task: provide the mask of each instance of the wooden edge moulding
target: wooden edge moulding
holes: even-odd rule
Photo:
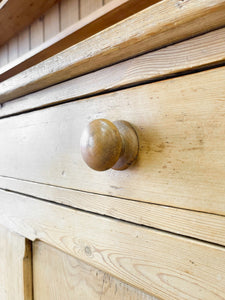
[[[134,0],[116,0],[108,3],[91,14],[72,25],[45,42],[4,66],[0,70],[0,82],[50,57],[83,40],[108,27],[147,7],[159,1],[160,0],[153,0],[149,1],[143,0],[138,1]]]
[[[161,79],[182,73],[189,70],[200,70],[210,66],[222,65],[225,61],[225,27],[206,34],[164,48],[157,51],[154,51],[118,64],[69,80],[36,92],[2,104],[0,108],[0,117],[4,117],[18,113],[40,108],[51,105],[70,100],[80,99],[88,96],[123,88],[137,84]],[[207,45],[207,51],[204,50]]]
[[[224,26],[225,24],[224,14],[225,10],[225,0],[208,0],[200,2],[195,0],[185,1],[178,0],[174,1],[167,0],[155,4],[130,17],[75,45],[16,75],[4,81],[0,85],[0,102],[4,102],[11,99],[19,97],[46,87],[84,74],[110,65],[143,53],[157,49]]]
[[[6,0],[0,2],[0,46],[4,45],[5,43],[31,23],[38,18],[50,8],[60,0],[47,0],[49,1],[41,0],[36,1],[28,0],[19,0],[21,1],[14,0],[4,1]]]
[[[58,187],[10,178],[2,177],[0,175],[0,189],[16,192],[22,194],[26,194],[32,197],[40,198],[45,200],[75,208],[88,212],[96,213],[105,216],[107,216],[141,225],[159,229],[185,236],[189,236],[193,238],[207,241],[215,244],[219,244],[225,246],[225,217],[218,215],[205,213],[183,209],[160,205],[135,201],[102,195]]]

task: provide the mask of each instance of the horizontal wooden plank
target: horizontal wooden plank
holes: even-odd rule
[[[35,241],[33,244],[33,253],[34,293],[34,299],[49,300],[61,299],[72,300],[76,299],[95,300],[124,300],[128,299],[139,300],[157,300],[156,298],[145,293],[126,284],[104,272],[89,265],[63,252],[40,241]]]
[[[115,0],[110,3],[85,17],[81,20],[77,22],[73,21],[73,24],[56,35],[52,38],[31,51],[20,57],[16,60],[0,69],[0,82],[48,58],[85,39],[110,26],[159,1],[159,0]],[[48,33],[45,37],[49,37]]]
[[[40,240],[58,248],[67,253],[144,291],[162,299],[170,300],[191,299],[203,299],[208,300],[225,298],[225,252],[224,248],[143,227],[78,211],[8,192],[0,191],[1,202],[0,211],[1,216],[0,223],[32,240]]]
[[[126,89],[80,101],[76,101],[21,115],[0,120],[0,139],[1,143],[0,168],[0,175],[79,190],[154,203],[223,215],[225,211],[224,195],[225,191],[225,162],[224,153],[225,143],[224,120],[225,110],[224,103],[225,87],[224,83],[225,73],[225,67],[215,69],[168,80]],[[105,118],[113,121],[123,119],[133,124],[139,137],[140,146],[138,159],[135,165],[123,171],[109,170],[105,172],[97,172],[87,167],[81,158],[80,149],[80,135],[89,122],[99,118]]]
[[[3,102],[26,94],[83,74],[96,70],[154,49],[156,49],[221,27],[225,25],[224,13],[225,11],[225,0],[205,0],[200,2],[195,0],[183,1],[178,0],[174,1],[166,0],[153,5],[148,8],[101,32],[38,64],[6,80],[0,84],[0,101]]]
[[[53,86],[23,97],[4,103],[0,108],[0,117],[2,117],[43,107],[61,102],[84,97],[125,87],[149,81],[157,80],[187,71],[191,71],[221,64],[225,62],[225,28],[223,28],[183,42],[158,50],[106,68]]]
[[[39,17],[55,3],[58,1],[56,0],[47,0],[49,1],[41,0],[37,1],[27,0],[19,0],[21,1],[13,0],[9,0],[0,11],[0,29],[1,27],[0,36],[0,46],[4,44],[9,40],[15,35],[21,31],[27,26],[31,24],[35,19]]]
[[[175,208],[136,201],[132,201],[114,197],[110,197],[102,195],[82,192],[69,189],[67,189],[25,181],[8,178],[0,177],[0,188],[6,190],[29,195],[33,197],[37,197],[62,204],[89,212],[93,212],[99,214],[154,228],[160,229],[166,231],[207,241],[225,246],[225,218],[222,216]]]
[[[22,300],[32,300],[32,261],[31,252],[32,246],[30,241],[23,237],[11,232],[6,228],[0,226],[0,270],[1,268],[0,277],[0,300],[9,300],[13,299]]]

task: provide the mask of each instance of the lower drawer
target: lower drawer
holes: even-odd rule
[[[225,187],[225,100],[225,67],[221,68],[127,89],[83,100],[68,103],[0,120],[0,175],[25,180],[74,189],[178,207],[220,214],[225,214],[225,203],[224,199]],[[98,118],[105,118],[112,121],[122,119],[130,122],[136,129],[140,142],[138,161],[127,170],[121,171],[110,170],[103,172],[97,172],[86,166],[80,155],[80,136],[85,126],[91,121]]]

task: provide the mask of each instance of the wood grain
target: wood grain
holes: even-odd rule
[[[61,30],[63,30],[77,22],[79,19],[79,0],[64,0],[60,2],[60,24]]]
[[[65,252],[146,292],[162,299],[171,300],[189,299],[222,300],[225,296],[225,252],[224,248],[186,238],[180,237],[144,227],[110,219],[74,210],[12,193],[1,191],[1,197],[5,197],[0,206],[1,219],[0,223],[32,240],[40,240]]]
[[[225,66],[216,69],[123,90],[79,101],[72,102],[42,110],[1,120],[0,125],[1,154],[0,159],[0,175],[79,190],[102,194],[200,211],[224,215],[225,211],[224,195],[225,189],[225,162],[224,158],[225,138],[224,125]],[[110,170],[97,173],[86,166],[81,157],[80,150],[80,137],[83,130],[90,121],[99,118],[105,118],[111,121],[122,119],[129,122],[134,126],[139,138],[139,155],[136,164],[121,172]]]
[[[3,46],[0,48],[0,65],[1,67],[7,64],[8,62],[8,46],[7,44]]]
[[[30,39],[31,49],[35,48],[41,44],[43,43],[44,39],[43,17],[36,20],[36,21],[31,24],[30,29]]]
[[[80,0],[80,17],[83,18],[96,10],[101,7],[103,3],[102,0]]]
[[[0,10],[0,29],[1,27],[0,36],[0,45],[3,45],[18,33],[24,29],[29,25],[36,19],[39,17],[58,0],[47,0],[49,1],[41,0],[37,1],[29,0],[23,0],[19,1],[15,0],[11,0],[6,3],[3,9]]]
[[[32,281],[31,258],[31,242],[23,237],[13,233],[9,231],[5,228],[1,226],[0,229],[0,294],[0,300],[10,300],[14,299],[21,300],[32,300]]]
[[[181,209],[141,202],[95,194],[88,193],[46,185],[15,179],[0,177],[0,188],[6,190],[20,193],[43,199],[83,210],[89,212],[93,212],[102,215],[107,216],[150,227],[155,228],[185,236],[187,236],[225,246],[225,218],[222,216]]]
[[[148,295],[116,279],[108,274],[78,260],[77,259],[54,248],[40,241],[35,241],[33,244],[34,291],[34,299],[47,300],[63,299],[70,300],[78,299],[93,300],[117,300],[121,299],[150,300],[157,300],[152,296]]]
[[[0,70],[0,82],[48,58],[83,40],[108,27],[143,9],[160,0],[142,0],[138,1],[134,0],[114,0],[109,4],[99,9],[94,13],[90,14],[78,22],[65,29],[51,39],[42,44],[35,44],[40,46],[36,49],[31,51],[24,56],[19,58],[11,64],[9,64]],[[66,9],[67,5],[62,4],[62,8],[60,16],[61,18],[61,26],[65,25],[63,19],[69,20],[69,16],[74,14],[72,6],[69,15],[66,12],[65,18],[62,14]]]
[[[30,32],[29,27],[28,27],[18,34],[18,56],[22,56],[24,54],[29,51],[30,47]]]
[[[18,36],[16,36],[10,40],[8,44],[8,57],[9,61],[11,61],[15,60],[18,56]]]
[[[53,37],[57,34],[58,34],[60,30],[59,13],[59,5],[57,2],[48,12],[44,17],[44,39],[45,41]]]
[[[71,99],[79,99],[88,96],[134,85],[150,81],[158,80],[163,78],[180,74],[187,71],[199,70],[213,66],[220,65],[225,62],[225,28],[223,28],[189,40],[158,50],[106,68],[53,86],[29,95],[4,103],[0,110],[0,117],[23,112],[70,100]]]
[[[47,59],[33,67],[14,76],[13,78],[6,80],[0,84],[0,96],[1,102],[18,97],[60,82],[107,66],[143,53],[157,49],[221,27],[225,25],[224,13],[225,9],[225,0],[206,0],[201,2],[193,0],[182,2],[179,0],[173,1],[167,0],[162,1],[107,29],[73,46],[59,54]],[[110,7],[111,1],[108,5]]]

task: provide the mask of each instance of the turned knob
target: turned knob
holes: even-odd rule
[[[89,167],[95,170],[99,171],[103,171],[112,168],[116,170],[123,170],[129,167],[136,159],[138,152],[138,138],[136,133],[134,129],[131,124],[125,121],[119,121],[111,122],[105,119],[97,119],[88,124],[88,125],[84,130],[82,134],[80,143],[81,147],[81,153],[84,160]]]

